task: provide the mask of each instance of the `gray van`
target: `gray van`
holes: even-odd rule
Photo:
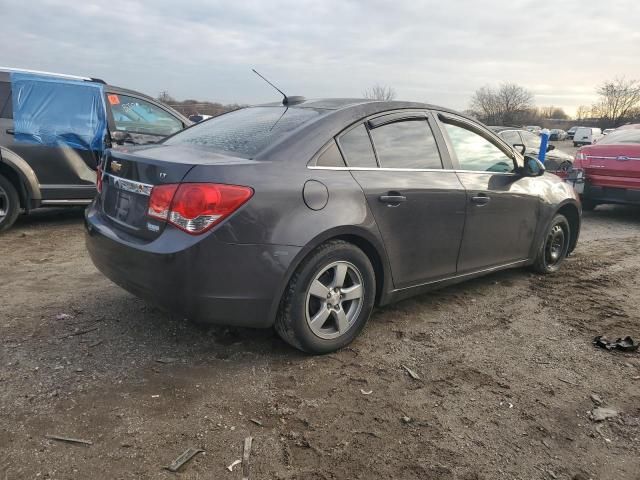
[[[96,171],[103,149],[153,143],[192,124],[190,120],[168,106],[136,91],[111,86],[99,79],[0,67],[0,231],[8,229],[14,222],[20,212],[46,206],[83,205],[90,203],[96,192]]]

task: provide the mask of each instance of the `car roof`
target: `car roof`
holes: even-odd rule
[[[9,67],[4,67],[0,66],[0,72],[11,73],[20,73],[49,76],[62,79],[73,80],[87,81],[99,83],[103,84],[106,83],[102,80],[97,78],[81,76],[59,73],[44,71],[36,70],[24,69]]]
[[[501,132],[511,130],[525,130],[521,127],[509,126],[491,126],[487,127],[489,128],[495,132]]]
[[[378,100],[359,98],[321,98],[317,99],[305,99],[289,105],[292,108],[308,108],[338,111],[358,106],[369,105],[377,107],[376,110],[383,111],[388,110],[412,108],[425,109],[432,109],[447,112],[466,117],[466,115],[448,108],[426,103],[405,101],[389,100]],[[282,102],[272,102],[263,104],[255,105],[252,107],[273,106],[281,107],[284,106]]]
[[[158,102],[158,101],[147,95],[138,91],[107,84],[104,80],[92,77],[87,77],[50,72],[6,67],[0,67],[0,72],[7,73],[22,73],[48,76],[61,79],[62,80],[74,80],[98,83],[104,85],[105,85],[106,90],[112,93],[137,96],[153,102]],[[188,125],[192,123],[189,119],[182,114],[166,104],[162,104],[165,108],[170,110],[172,114],[179,117],[182,121]]]

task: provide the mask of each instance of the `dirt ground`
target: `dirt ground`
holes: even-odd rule
[[[240,479],[242,466],[226,467],[241,458],[244,437],[254,437],[249,465],[251,479],[582,479],[640,479],[640,353],[607,352],[591,345],[592,338],[597,335],[640,337],[640,209],[612,207],[586,214],[579,248],[557,275],[541,277],[524,270],[506,271],[377,310],[362,335],[348,349],[322,357],[305,356],[289,348],[270,331],[198,327],[149,305],[113,285],[95,270],[84,251],[81,210],[46,211],[22,219],[0,241],[0,478],[111,479]],[[587,413],[594,408],[593,393],[619,412],[618,417],[595,424]],[[189,447],[204,449],[178,474],[163,469]],[[65,443],[45,438],[47,433],[90,440],[90,446]],[[421,378],[413,380],[402,365],[414,370]]]

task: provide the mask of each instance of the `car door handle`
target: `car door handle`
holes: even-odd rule
[[[489,203],[491,199],[488,195],[480,194],[475,196],[471,197],[471,202],[479,206],[483,206]]]
[[[6,133],[10,135],[15,135],[15,131],[16,130],[8,128],[10,129],[6,129]]]
[[[396,206],[406,201],[408,199],[404,196],[396,192],[389,192],[388,194],[379,196],[379,201],[383,202],[391,206]]]

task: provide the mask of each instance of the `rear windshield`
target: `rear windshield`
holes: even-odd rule
[[[231,112],[198,124],[167,139],[164,143],[168,145],[179,145],[190,144],[251,158],[295,129],[326,112],[322,110],[303,108],[269,107],[250,107]]]
[[[640,144],[640,130],[635,130],[630,129],[626,130],[622,130],[614,131],[599,141],[598,144],[614,144],[627,143]]]

